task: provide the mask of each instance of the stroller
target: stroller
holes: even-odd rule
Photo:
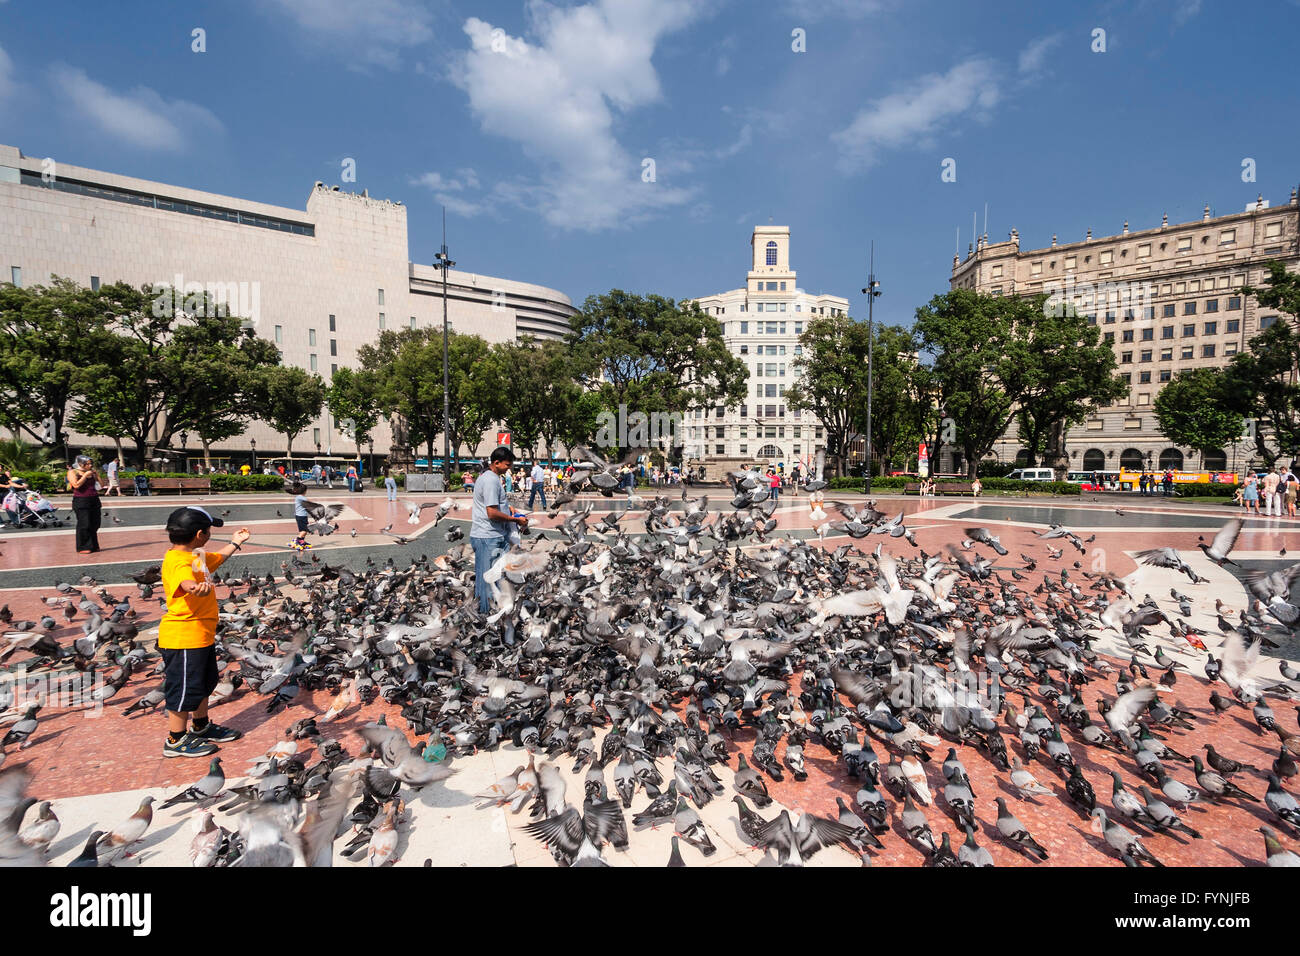
[[[63,519],[58,513],[58,509],[37,491],[15,486],[4,499],[3,506],[13,526],[38,528],[63,527]]]

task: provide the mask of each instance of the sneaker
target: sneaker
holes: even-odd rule
[[[216,752],[219,748],[209,741],[201,739],[192,733],[187,733],[179,741],[173,742],[168,738],[164,744],[163,753],[164,757],[206,757]]]
[[[228,743],[239,739],[243,736],[242,732],[210,722],[203,731],[192,730],[190,735],[198,740],[220,743]]]

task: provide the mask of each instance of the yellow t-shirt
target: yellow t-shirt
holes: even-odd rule
[[[218,620],[218,606],[215,591],[203,596],[179,592],[181,582],[202,580],[192,567],[195,557],[193,552],[169,549],[164,556],[161,569],[162,582],[167,602],[167,610],[160,622],[158,643],[160,648],[175,649],[200,648],[214,645]],[[214,553],[206,553],[206,563],[209,573],[224,563],[224,556]]]

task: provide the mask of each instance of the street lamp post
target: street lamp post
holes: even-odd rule
[[[874,298],[880,295],[879,284],[874,277],[874,239],[871,244],[868,286],[862,289],[862,293],[868,296],[869,321],[868,326],[869,341],[868,346],[868,382],[865,467],[866,471],[864,493],[871,494],[872,462],[873,399],[874,383],[873,373],[874,341],[873,308]]]
[[[251,469],[251,473],[256,473],[257,469],[256,444],[255,439],[250,438]]]
[[[187,447],[188,435],[186,431],[182,431],[179,435],[182,446],[182,461],[181,472],[188,472],[188,462]]]
[[[443,471],[445,475],[450,475],[450,454],[448,426],[450,418],[449,395],[449,369],[448,346],[449,336],[447,295],[448,271],[457,264],[449,258],[446,240],[445,217],[445,205],[443,211],[443,238],[441,249],[435,256],[434,267],[440,269],[442,274],[443,324],[443,373],[444,395],[444,448]]]

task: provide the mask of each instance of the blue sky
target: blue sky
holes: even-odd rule
[[[339,183],[344,159],[356,161],[355,189],[408,204],[412,259],[429,263],[438,247],[441,202],[448,206],[449,246],[460,268],[558,287],[575,301],[615,287],[685,298],[742,286],[752,225],[772,222],[792,227],[792,261],[804,290],[846,295],[860,315],[869,241],[876,239],[877,318],[909,324],[916,308],[946,287],[958,232],[964,256],[974,211],[994,242],[1018,227],[1023,249],[1113,232],[1199,218],[1206,201],[1216,213],[1239,211],[1259,193],[1278,203],[1300,179],[1294,55],[1285,41],[1300,29],[1300,2],[1281,0],[1244,8],[1215,0],[1147,0],[1085,4],[930,2],[926,0],[605,0],[567,4],[422,0],[223,0],[219,2],[0,2],[0,140],[32,155],[301,209],[314,180]],[[956,182],[940,181],[944,159],[955,159]],[[1244,158],[1254,159],[1257,182],[1242,182]],[[195,28],[205,30],[206,52],[192,51]],[[646,158],[654,161],[654,182],[642,181]]]

